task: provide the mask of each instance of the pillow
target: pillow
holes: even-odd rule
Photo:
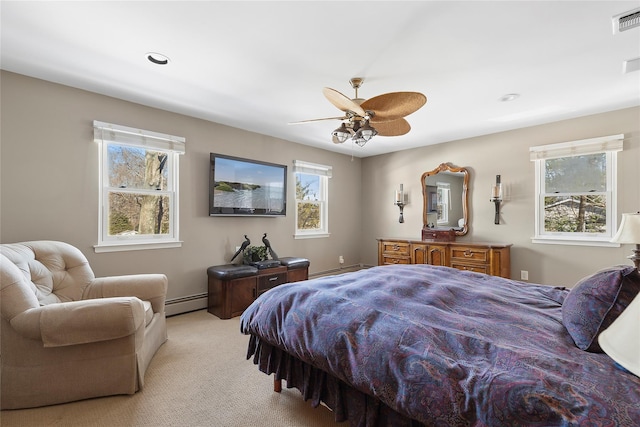
[[[562,317],[563,323],[578,348],[592,352],[603,352],[598,343],[597,337],[604,330],[609,327],[640,291],[640,275],[635,267],[621,265],[599,271],[582,279],[570,291],[562,305]]]

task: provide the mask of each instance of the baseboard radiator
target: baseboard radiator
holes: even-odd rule
[[[345,266],[341,268],[328,270],[323,271],[309,274],[309,279],[320,277],[340,274],[357,271],[363,269],[369,268],[373,266],[362,264],[353,264],[355,265]]]
[[[167,316],[171,316],[208,308],[208,293],[201,293],[183,297],[168,299],[165,304],[165,312]],[[372,266],[361,264],[356,264],[337,269],[333,269],[314,273],[309,275],[309,279],[320,277],[346,273],[368,268]]]
[[[171,316],[207,308],[208,300],[208,293],[202,293],[178,298],[168,299],[165,304],[165,312],[167,316]]]

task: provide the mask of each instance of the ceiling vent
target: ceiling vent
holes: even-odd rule
[[[612,17],[613,33],[615,34],[632,29],[633,28],[640,27],[640,8],[636,8],[638,9],[631,10],[621,14],[616,15]]]

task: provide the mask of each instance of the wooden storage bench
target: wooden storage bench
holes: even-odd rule
[[[292,257],[279,258],[280,265],[272,268],[259,269],[250,265],[244,265],[228,264],[209,267],[207,271],[208,279],[208,312],[217,316],[222,319],[228,319],[240,315],[258,296],[272,288],[284,283],[307,280],[309,263],[308,259]]]

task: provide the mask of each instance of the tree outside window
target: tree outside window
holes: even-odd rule
[[[107,152],[108,176],[108,236],[129,235],[167,235],[170,230],[169,220],[170,216],[170,200],[171,196],[168,191],[167,153],[159,151],[150,150],[114,144],[108,144]]]
[[[322,225],[321,206],[322,202],[318,197],[320,186],[320,176],[296,173],[296,191],[297,213],[297,228],[300,230],[318,230],[322,229]]]
[[[605,152],[591,155],[550,159],[545,161],[544,220],[544,232],[587,233],[606,233],[607,217],[607,191],[606,178],[607,164]]]

